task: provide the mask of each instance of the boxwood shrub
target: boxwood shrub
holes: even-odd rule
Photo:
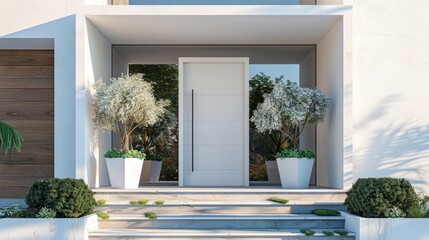
[[[26,202],[28,206],[28,209],[34,209],[39,210],[43,208],[51,209],[56,212],[56,217],[63,218],[77,218],[92,213],[93,209],[96,204],[96,201],[93,196],[94,194],[88,187],[84,181],[80,179],[73,179],[65,178],[67,179],[49,178],[51,179],[38,180],[32,185],[26,197]]]
[[[393,178],[368,178],[364,179],[358,179],[353,185],[351,189],[347,192],[347,196],[345,202],[348,212],[362,217],[371,218],[378,218],[389,217],[389,213],[394,209],[403,212],[406,216],[413,217],[413,210],[420,207],[418,195],[408,180]]]

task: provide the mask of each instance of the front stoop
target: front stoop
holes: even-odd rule
[[[89,233],[89,237],[94,240],[133,239],[228,239],[330,239],[355,239],[353,232],[344,238],[337,235],[330,237],[324,235],[322,231],[333,231],[337,229],[344,229],[345,222],[343,217],[322,217],[311,214],[313,209],[330,209],[344,211],[343,203],[345,196],[345,191],[324,189],[298,190],[272,189],[258,188],[254,189],[214,188],[149,188],[131,190],[95,189],[95,198],[107,200],[105,205],[97,207],[96,211],[106,211],[111,217],[107,220],[99,220],[99,229]],[[286,205],[267,201],[268,198],[274,196],[290,200]],[[303,235],[299,230],[304,228],[311,229],[317,233],[311,237]],[[157,216],[157,220],[150,220],[144,216],[144,212],[154,212]],[[131,205],[129,201],[150,200],[146,205]],[[158,206],[153,203],[157,200],[165,200],[164,205]]]

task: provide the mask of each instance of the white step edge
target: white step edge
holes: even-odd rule
[[[273,215],[243,214],[235,214],[231,215],[221,214],[207,214],[203,215],[157,215],[157,219],[153,221],[168,220],[344,220],[345,218],[341,216],[319,216],[312,214],[277,214]],[[100,221],[118,220],[122,221],[135,220],[150,220],[142,214],[109,214],[110,218],[107,220],[102,220]]]
[[[149,188],[127,189],[100,188],[93,189],[91,190],[95,193],[125,194],[128,193],[146,193],[169,194],[207,194],[214,193],[237,194],[262,193],[281,194],[289,193],[294,194],[345,194],[348,190],[338,189],[292,189],[270,188],[178,188],[158,187],[156,188]]]
[[[259,237],[302,236],[306,236],[298,229],[261,229],[259,230],[255,229],[251,230],[245,229],[242,230],[238,229],[213,229],[205,230],[171,229],[128,229],[124,230],[120,229],[103,229],[89,232],[89,236],[93,237],[97,236],[102,237],[173,237],[203,237],[207,236],[214,237],[244,237],[248,236]],[[310,229],[316,232],[314,236],[326,236],[321,232],[326,231],[334,231],[334,229]],[[355,237],[354,233],[349,232],[349,234],[345,237]],[[335,236],[339,236],[337,233]]]
[[[300,205],[298,206],[306,205],[310,206],[315,205],[322,205],[331,206],[344,205],[344,201],[319,201],[321,202],[315,201],[291,201],[285,204],[268,201],[260,202],[223,202],[211,201],[203,202],[192,201],[188,202],[166,202],[158,207],[167,206],[220,206],[218,205],[227,206],[277,206],[291,206]],[[150,201],[144,205],[135,204],[133,205],[126,201],[106,201],[106,203],[97,207],[110,206],[133,206],[137,207],[148,206],[159,206],[154,203]]]

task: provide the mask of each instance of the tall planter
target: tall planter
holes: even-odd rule
[[[144,163],[141,177],[140,182],[157,182],[159,181],[162,165],[162,161],[149,160],[145,160]]]
[[[267,161],[265,162],[268,178],[270,184],[279,184],[281,183],[280,178],[279,171],[277,163],[277,161]]]
[[[295,189],[301,189],[308,188],[311,176],[311,174],[314,162],[314,158],[278,158],[277,161],[282,188]]]
[[[129,189],[138,188],[140,180],[140,176],[143,166],[144,160],[137,158],[106,158],[106,160],[110,181],[113,188],[125,189]]]

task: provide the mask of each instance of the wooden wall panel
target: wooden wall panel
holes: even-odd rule
[[[24,139],[22,152],[14,152],[10,155],[0,155],[0,198],[24,198],[33,181],[54,176],[54,52],[51,50],[0,50],[0,121],[4,121],[18,129]]]
[[[1,101],[0,108],[0,119],[7,121],[7,120],[11,121],[18,120],[44,120],[49,121],[53,120],[54,108],[54,103],[52,102],[6,102],[2,102]]]
[[[24,78],[0,78],[0,89],[28,89],[26,88],[34,89],[45,88],[49,89],[54,87],[54,83],[51,78],[32,78],[32,81],[28,81],[28,79]]]
[[[0,87],[0,98],[2,102],[16,102],[14,101],[21,102],[53,102],[54,98],[54,94],[52,90],[53,89],[30,89],[26,88],[2,89]]]

